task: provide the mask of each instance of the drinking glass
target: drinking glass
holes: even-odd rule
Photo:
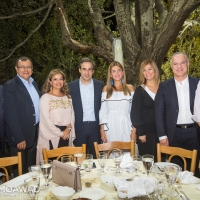
[[[40,165],[35,165],[31,166],[28,168],[29,172],[29,176],[33,178],[40,178],[40,176],[41,170]]]
[[[34,178],[30,177],[26,179],[25,178],[24,182],[27,187],[27,192],[31,200],[35,200],[36,199],[36,195],[39,193],[40,187],[40,179],[38,178]]]
[[[103,175],[104,171],[104,168],[106,164],[107,160],[107,153],[105,152],[100,152],[97,159],[98,159],[98,161],[101,167],[101,172]]]
[[[71,157],[67,156],[62,156],[61,158],[61,162],[64,163],[71,165],[72,160]]]
[[[142,157],[138,155],[134,155],[132,156],[133,164],[134,169],[135,167],[136,172],[136,176],[140,176],[138,174],[138,169],[139,169],[141,165]]]
[[[169,187],[171,191],[171,194],[174,196],[176,196],[176,193],[173,186],[176,181],[178,174],[180,170],[180,167],[179,167],[175,165],[166,165],[164,168],[165,174]]]
[[[144,183],[144,187],[146,194],[148,197],[148,198],[153,200],[154,199],[159,199],[160,187],[159,188],[158,183],[156,179],[154,179],[156,178],[152,176],[150,177],[150,174],[148,177],[151,178],[147,181],[147,179]]]
[[[83,161],[84,159],[84,153],[83,152],[81,153],[75,153],[74,156],[74,160],[78,168],[80,169]]]
[[[164,182],[165,181],[166,181],[164,169],[164,164],[163,166],[159,166],[158,163],[154,163],[153,168],[152,166],[152,170],[155,174],[155,175],[157,178],[160,184]]]
[[[93,164],[93,155],[91,154],[86,154],[85,159],[83,161],[83,166],[86,172],[90,172],[92,170]]]
[[[143,164],[147,172],[147,177],[149,174],[150,170],[151,170],[154,163],[154,156],[153,155],[145,154],[147,155],[143,155],[142,158]]]
[[[45,182],[44,186],[41,187],[44,188],[44,189],[49,187],[49,177],[52,167],[52,161],[50,160],[44,160],[40,162],[40,166],[41,170],[42,173],[44,178],[45,178]]]
[[[113,150],[112,152],[112,156],[117,168],[116,173],[117,174],[121,173],[120,172],[120,168],[119,167],[121,162],[123,158],[123,151],[119,150]]]

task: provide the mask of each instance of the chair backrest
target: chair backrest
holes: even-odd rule
[[[157,161],[160,162],[161,162],[161,153],[162,153],[166,154],[171,155],[168,159],[169,163],[171,161],[172,157],[177,156],[181,157],[183,161],[184,165],[184,170],[188,169],[187,168],[187,163],[185,158],[187,158],[191,159],[191,162],[190,171],[194,173],[195,172],[196,160],[197,154],[197,150],[188,150],[181,148],[177,147],[163,146],[158,143],[157,146]]]
[[[17,164],[18,164],[18,175],[22,175],[22,164],[21,151],[20,153],[19,151],[17,156],[13,156],[9,157],[0,158],[0,168],[2,168],[5,172],[6,177],[6,181],[10,180],[9,179],[8,171],[7,171],[6,167],[11,166]]]
[[[99,144],[96,142],[94,142],[94,146],[96,155],[97,158],[98,156],[100,151],[108,151],[113,148],[117,148],[121,150],[130,150],[131,157],[133,154],[134,156],[134,141],[132,140],[129,142],[125,142],[115,141],[108,143]]]
[[[64,155],[74,155],[72,154],[83,152],[85,156],[86,152],[86,144],[82,144],[82,146],[80,147],[74,147],[70,146],[62,147],[50,150],[48,150],[45,148],[42,149],[43,157],[44,160],[46,160],[50,158],[56,158],[57,160]]]

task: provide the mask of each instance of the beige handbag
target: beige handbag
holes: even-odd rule
[[[67,164],[65,163],[61,163],[60,161],[54,160],[53,161],[52,174],[52,178],[53,182],[61,186],[66,186],[74,188],[75,191],[82,190],[81,179],[80,172],[78,168]]]

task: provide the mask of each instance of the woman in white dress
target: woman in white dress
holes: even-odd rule
[[[132,98],[134,93],[134,88],[132,85],[126,84],[126,77],[124,69],[122,65],[117,61],[113,61],[110,65],[108,69],[107,80],[107,85],[103,89],[102,93],[101,108],[99,113],[100,123],[100,127],[101,139],[104,143],[108,142],[117,141],[130,141],[131,139],[135,139],[135,128],[131,125],[130,114],[132,102]]]

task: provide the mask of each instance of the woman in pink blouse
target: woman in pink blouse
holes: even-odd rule
[[[40,117],[39,132],[37,148],[37,164],[39,164],[39,161],[43,160],[42,151],[43,148],[46,148],[47,150],[65,146],[72,146],[73,141],[75,137],[74,124],[74,112],[71,98],[65,75],[60,69],[53,69],[49,74],[43,86],[42,91],[43,95],[40,100],[39,108],[40,112]]]

